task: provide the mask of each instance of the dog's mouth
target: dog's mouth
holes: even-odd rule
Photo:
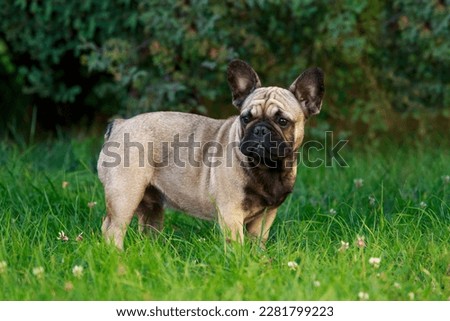
[[[279,167],[282,162],[282,160],[293,155],[293,150],[292,143],[286,141],[279,132],[266,122],[262,121],[256,123],[252,126],[246,129],[244,136],[240,144],[240,150],[243,155],[247,156],[248,161],[253,165],[257,166],[261,165],[269,167]]]
[[[252,162],[271,167],[276,163],[283,159],[292,155],[293,150],[290,144],[286,141],[273,139],[271,134],[267,134],[263,138],[259,139],[252,137],[245,137],[242,141],[240,145],[240,150],[242,154],[250,158]]]

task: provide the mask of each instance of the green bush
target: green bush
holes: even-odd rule
[[[450,39],[449,35],[450,25],[450,13],[448,5],[443,1],[396,1],[387,4],[385,26],[383,30],[385,54],[379,55],[383,68],[383,72],[389,91],[389,98],[394,108],[401,111],[412,111],[416,112],[422,109],[440,109],[450,106]]]
[[[449,32],[450,14],[448,1],[366,0],[315,1],[311,0],[284,1],[276,0],[216,1],[151,0],[81,1],[9,1],[0,7],[0,37],[8,47],[10,58],[23,82],[23,91],[41,109],[40,98],[51,104],[69,106],[73,109],[85,108],[108,115],[119,114],[126,116],[153,110],[184,110],[222,116],[233,111],[229,106],[230,97],[225,78],[226,65],[229,60],[238,57],[250,62],[260,74],[264,84],[289,85],[301,70],[311,65],[321,66],[326,72],[326,97],[323,117],[348,129],[359,126],[372,133],[397,128],[398,115],[413,116],[420,120],[425,115],[448,117],[450,101],[450,45]]]

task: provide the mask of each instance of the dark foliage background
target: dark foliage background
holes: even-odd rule
[[[225,76],[226,65],[233,58],[245,59],[257,70],[264,84],[288,86],[304,68],[314,65],[322,67],[326,74],[326,100],[317,132],[329,128],[339,131],[343,137],[362,133],[364,138],[374,138],[384,133],[424,135],[446,129],[450,115],[450,13],[448,0],[345,0],[327,1],[299,0],[295,1],[261,0],[229,1],[147,0],[143,1],[123,0],[45,0],[3,0],[0,9],[0,83],[1,132],[8,137],[18,137],[20,132],[29,134],[71,130],[81,131],[102,129],[108,118],[119,115],[128,116],[155,110],[181,110],[223,117],[234,113]]]

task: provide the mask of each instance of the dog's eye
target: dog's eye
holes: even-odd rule
[[[242,116],[241,119],[244,124],[248,124],[250,122],[250,118],[247,114],[246,116]]]
[[[278,124],[283,127],[285,127],[288,123],[287,119],[283,118],[280,117],[278,120]]]

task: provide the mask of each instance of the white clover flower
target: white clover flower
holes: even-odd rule
[[[68,236],[65,235],[64,231],[60,231],[58,234],[58,238],[56,239],[63,241],[67,241],[69,240]]]
[[[415,298],[415,294],[412,292],[410,292],[409,291],[408,296],[410,300],[414,300]]]
[[[90,208],[90,209],[96,206],[97,204],[97,202],[93,201],[87,203],[88,208]]]
[[[73,275],[78,278],[81,278],[83,274],[83,270],[84,270],[82,266],[75,265],[72,270]]]
[[[354,179],[354,186],[357,188],[361,188],[363,185],[364,180],[361,178],[356,178],[358,179]]]
[[[394,282],[393,286],[395,287],[393,288],[400,289],[401,289],[401,285],[397,282]]]
[[[428,206],[427,203],[426,204],[423,200],[422,202],[420,202],[419,206],[423,209],[424,209]]]
[[[365,238],[366,237],[357,235],[356,246],[360,248],[362,248],[366,247]]]
[[[346,242],[341,240],[341,246],[338,251],[341,252],[342,252],[346,251],[349,247],[349,242]]]
[[[368,197],[370,206],[375,206],[376,202],[376,200],[374,196],[370,196]]]
[[[441,177],[443,181],[444,184],[449,184],[450,182],[450,175],[445,175]]]
[[[336,215],[337,211],[335,209],[331,208],[329,211],[329,214],[332,215]]]
[[[379,268],[381,262],[381,258],[373,257],[372,256],[369,260],[369,264],[373,266],[375,268]]]
[[[7,265],[6,261],[0,261],[0,274],[6,272],[7,266]]]
[[[42,278],[44,274],[44,268],[41,266],[37,267],[34,267],[32,270],[33,275],[37,278]]]
[[[360,291],[358,294],[358,298],[361,300],[368,300],[369,298],[369,294],[365,292]]]
[[[74,287],[72,282],[66,282],[64,285],[64,289],[67,293],[68,292],[72,291]]]
[[[292,270],[296,270],[298,268],[298,264],[296,262],[292,261],[291,261],[287,263],[288,267]]]
[[[320,281],[316,280],[313,282],[313,285],[316,287],[320,287],[321,284]]]

